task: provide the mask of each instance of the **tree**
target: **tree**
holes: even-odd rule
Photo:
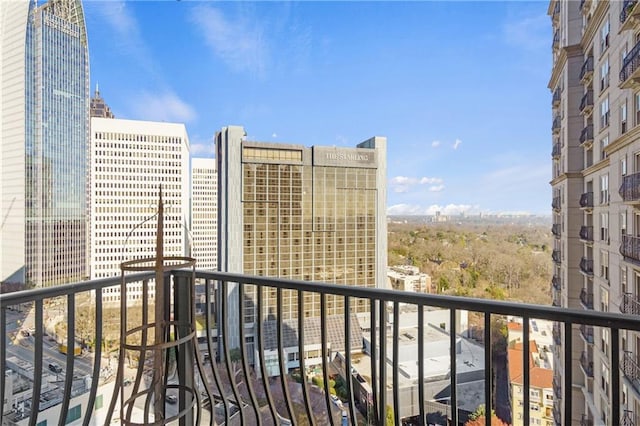
[[[386,426],[394,426],[395,422],[395,417],[393,407],[387,405],[386,410]]]
[[[485,405],[483,404],[477,408],[475,412],[469,415],[469,420],[465,424],[465,426],[484,426],[486,422],[486,414]],[[494,426],[509,426],[495,415],[495,411],[492,410],[491,415],[491,425]]]

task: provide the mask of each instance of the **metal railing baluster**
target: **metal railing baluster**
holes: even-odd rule
[[[523,409],[523,424],[530,424],[530,352],[530,344],[529,340],[530,336],[529,324],[530,318],[524,315],[523,320],[523,389],[524,396]]]
[[[393,385],[395,390],[393,394],[394,410],[394,421],[396,425],[400,425],[400,398],[398,390],[399,384],[399,321],[400,323],[399,314],[399,303],[394,301],[393,308],[393,320],[394,318],[392,339],[393,343]]]
[[[96,304],[95,317],[94,361],[92,380],[87,407],[93,407],[94,405],[99,381],[94,379],[100,375],[102,348],[102,290],[93,291]],[[83,426],[89,426],[91,421],[92,410],[86,410],[83,422]]]
[[[235,378],[235,372],[231,363],[231,351],[229,339],[229,321],[224,321],[223,330],[223,343],[225,355],[225,364],[231,390],[237,406],[241,424],[245,424],[245,418],[242,399],[239,392]],[[229,318],[229,309],[227,299],[225,296],[222,300],[222,310],[223,318]],[[243,305],[240,303],[240,309],[238,312],[238,326],[243,328]],[[227,294],[229,283],[226,281],[222,281],[222,288],[223,294]],[[240,287],[244,285],[240,282],[235,284],[239,293],[241,293]],[[229,422],[231,415],[228,416],[226,424]],[[242,346],[245,342],[241,341],[238,345]]]
[[[67,338],[66,369],[63,400],[61,406],[60,416],[58,422],[59,426],[63,426],[67,423],[66,418],[69,407],[69,402],[71,398],[71,392],[74,374],[73,374],[75,351],[75,296],[77,293],[67,295],[67,313],[68,317],[67,322]]]
[[[424,426],[425,422],[425,417],[424,402],[425,400],[424,389],[424,320],[423,305],[419,304],[417,307],[418,323],[418,390],[419,410],[419,425]]]
[[[620,338],[618,329],[611,329],[611,368],[610,372],[612,376],[611,379],[611,395],[612,393],[611,403],[612,411],[611,420],[614,425],[620,424],[620,397],[619,393],[620,385],[620,364],[619,366],[620,359],[617,354],[619,354]]]
[[[379,396],[378,377],[379,373],[378,366],[378,361],[381,355],[379,350],[377,348],[377,341],[376,337],[377,321],[376,316],[377,312],[376,307],[378,302],[372,298],[370,300],[370,337],[371,341],[370,354],[370,364],[372,381],[371,385],[372,391],[372,407],[367,407],[368,411],[368,416],[372,414],[374,418],[373,421],[375,425],[380,423],[378,415],[379,411],[378,406]]]
[[[323,385],[328,416],[330,425],[334,426],[335,423],[332,415],[331,398],[329,384],[329,377],[327,357],[328,355],[327,334],[326,311],[326,295],[322,292],[320,295],[320,301],[321,341],[322,358],[323,380]]]
[[[379,411],[380,413],[378,417],[380,423],[386,422],[386,385],[387,381],[386,360],[386,317],[387,313],[386,308],[386,304],[384,300],[379,300],[379,322],[380,320],[379,335],[379,361],[380,381],[378,385],[380,390],[379,395]]]
[[[214,356],[212,341],[211,331],[213,327],[211,311],[210,307],[212,307],[211,294],[215,292],[215,281],[211,280],[205,280],[205,298],[206,308],[205,312],[206,329],[207,349],[209,353],[209,363],[211,367],[215,384],[221,397],[225,393],[221,383],[219,372],[217,366],[217,359],[219,356],[219,348],[216,348],[216,355]],[[211,395],[210,406],[211,404],[211,414],[210,425],[216,425],[217,423],[215,418],[216,416],[215,408],[216,404],[214,395]],[[228,408],[227,406],[226,399],[222,398],[223,406],[226,414]],[[219,320],[216,324],[216,331],[220,330]],[[216,346],[219,347],[218,336],[216,336]]]
[[[485,375],[484,398],[485,396],[485,422],[486,426],[491,426],[492,398],[492,373],[491,350],[491,313],[486,311],[484,312],[484,328],[483,332],[484,338],[484,353]]]
[[[41,337],[35,341],[34,366],[34,377],[32,395],[40,395],[42,386],[43,364],[43,342],[42,327],[37,331],[37,337]],[[32,398],[31,407],[31,411],[29,419],[29,426],[36,426],[39,409],[40,397],[36,398]],[[36,299],[35,324],[43,324],[43,299]]]
[[[564,340],[563,344],[564,356],[564,380],[562,393],[564,404],[564,415],[563,417],[565,421],[572,418],[572,400],[571,396],[572,382],[572,368],[573,364],[572,355],[572,322],[564,322]]]
[[[239,312],[240,324],[240,348],[242,356],[242,360],[243,372],[253,410],[256,417],[255,424],[261,426],[262,424],[262,419],[259,410],[258,402],[251,379],[251,369],[248,362],[248,354],[246,349],[247,345],[245,343],[244,320],[243,312],[244,312],[243,302],[244,296],[244,284],[239,282],[239,305],[241,308]],[[260,311],[255,315],[260,316]],[[254,338],[254,345],[255,343],[255,336]]]
[[[457,363],[456,340],[457,321],[456,320],[456,309],[452,308],[450,310],[450,366],[451,374],[450,380],[451,384],[450,386],[451,390],[450,395],[451,417],[453,426],[458,424],[457,395]]]
[[[345,336],[345,378],[349,403],[349,413],[352,426],[356,426],[355,404],[353,388],[352,359],[351,358],[351,341],[350,336],[351,322],[350,314],[351,310],[350,305],[350,297],[345,295],[344,300],[345,326],[344,330]]]
[[[308,419],[311,425],[315,425],[315,420],[312,411],[307,383],[306,369],[304,360],[305,356],[304,321],[305,317],[304,312],[304,293],[301,291],[297,291],[298,297],[297,299],[298,303],[298,346],[300,355],[299,360],[299,367],[302,383],[303,398]]]
[[[282,303],[282,289],[278,287],[276,293],[277,301],[277,316],[278,320],[277,329],[277,340],[278,354],[280,369],[280,376],[282,388],[282,392],[285,399],[286,405],[290,420],[293,425],[297,424],[294,408],[293,408],[291,396],[289,390],[287,376],[287,361],[285,358],[286,354],[284,351],[284,345],[283,343],[284,339],[282,326],[283,322]]]

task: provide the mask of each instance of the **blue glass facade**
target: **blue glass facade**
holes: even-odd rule
[[[89,77],[88,50],[82,10],[79,1],[68,0],[31,5],[26,35],[26,100],[25,181],[26,235],[25,248],[27,282],[44,286],[79,280],[87,276],[87,235],[89,167]]]

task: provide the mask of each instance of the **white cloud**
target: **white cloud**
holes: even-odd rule
[[[462,141],[460,139],[456,139],[453,145],[453,149],[456,150],[457,150],[460,145],[461,145]]]
[[[269,50],[259,21],[245,17],[234,19],[230,18],[214,7],[209,5],[204,5],[194,8],[191,18],[200,33],[215,55],[223,61],[231,68],[237,71],[254,73],[258,76],[262,76],[265,70]]]
[[[174,122],[189,122],[195,119],[197,115],[194,109],[188,104],[172,92],[166,92],[158,94],[154,93],[144,92],[131,98],[135,103],[131,108],[138,118],[148,120]]]
[[[273,133],[272,134],[272,138],[277,138],[277,134],[275,132]]]
[[[211,141],[203,141],[191,142],[190,148],[190,152],[192,156],[200,157],[201,156],[209,157],[214,155],[215,151],[215,145],[212,139]]]
[[[443,183],[443,179],[439,178],[431,177],[424,177],[422,178],[421,178],[419,183],[422,184],[439,184]]]
[[[432,192],[440,192],[446,187],[443,185],[435,185],[430,187],[429,186],[429,191]]]
[[[462,214],[477,214],[481,212],[479,206],[467,204],[450,204],[441,206],[441,205],[434,204],[427,207],[409,204],[396,204],[387,208],[387,215],[435,215],[438,211],[441,215],[454,216]]]
[[[441,142],[437,140],[434,140],[431,144],[431,146],[435,148],[440,146],[441,144]]]

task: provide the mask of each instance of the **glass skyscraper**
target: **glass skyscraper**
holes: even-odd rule
[[[87,232],[89,176],[89,66],[87,38],[82,7],[79,0],[52,0],[42,4],[34,2],[3,2],[2,60],[9,58],[10,66],[2,75],[3,108],[2,121],[2,225],[1,278],[4,284],[21,282],[43,287],[78,280],[87,276]]]
[[[333,283],[365,287],[386,287],[386,138],[376,137],[361,143],[354,148],[321,147],[245,141],[243,127],[229,126],[216,134],[219,188],[218,193],[218,264],[220,270],[251,275]],[[265,290],[259,296],[254,288],[246,288],[243,311],[245,325],[254,323],[257,313],[255,308],[257,297],[262,298],[264,309],[263,318],[274,314],[276,309],[276,289]],[[282,320],[297,319],[297,296],[284,290]],[[305,294],[304,313],[306,318],[320,317],[320,299]],[[328,297],[327,302],[327,315],[344,315],[343,298]],[[370,308],[364,301],[356,300],[352,306],[352,313],[363,314]],[[232,322],[241,313],[230,306],[229,318]]]

